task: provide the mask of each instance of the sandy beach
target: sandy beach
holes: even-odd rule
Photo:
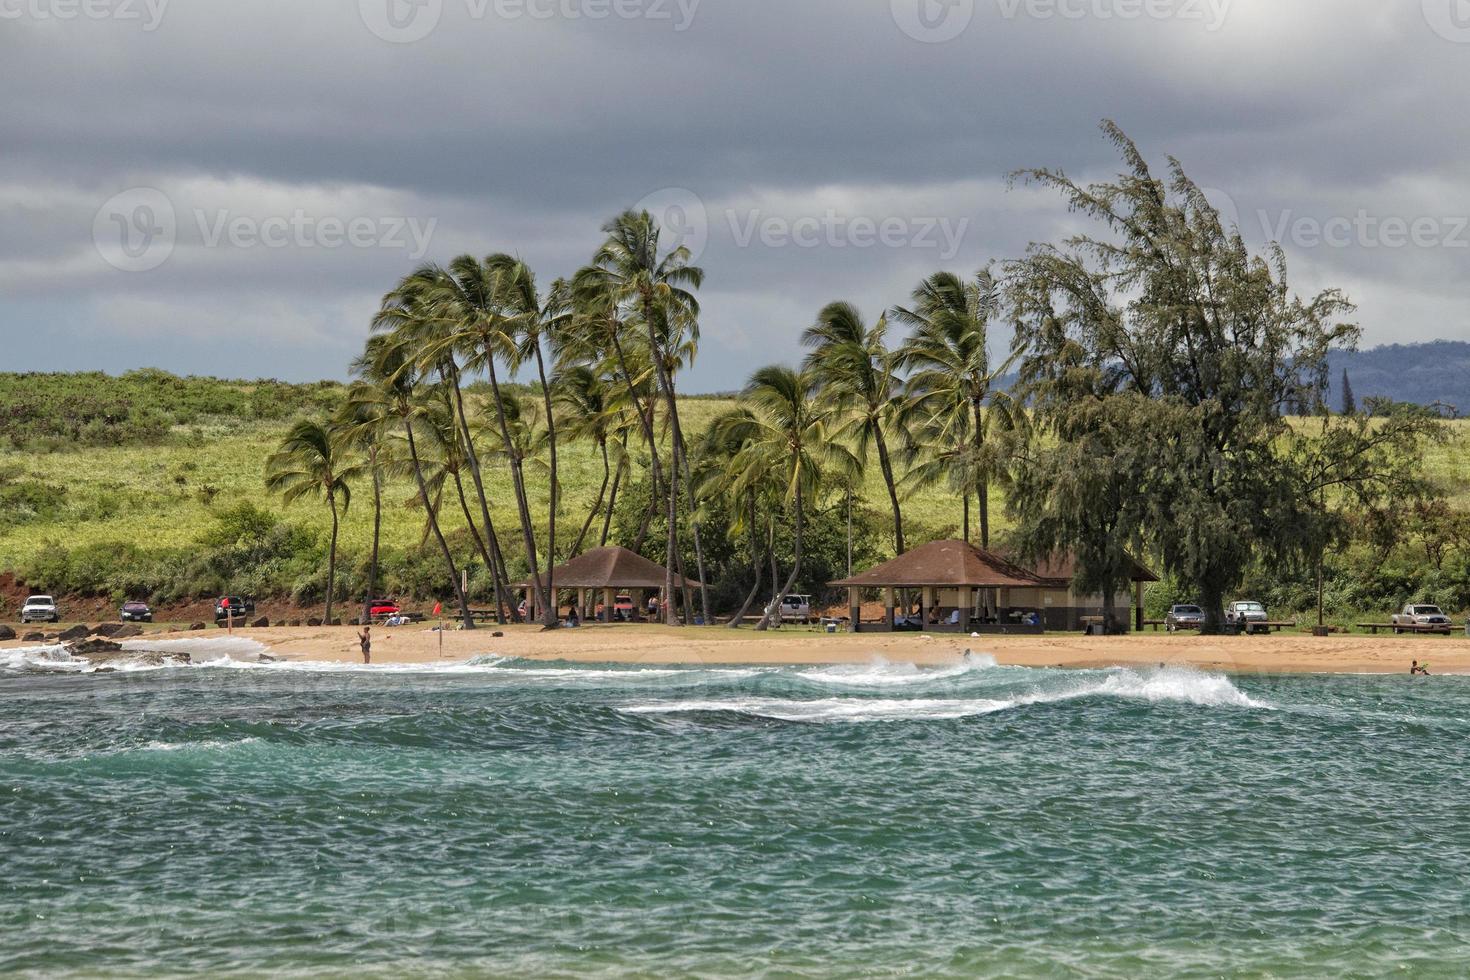
[[[1064,633],[1038,637],[970,636],[912,633],[824,634],[811,629],[787,629],[761,634],[749,629],[678,629],[649,625],[590,625],[548,632],[529,626],[438,631],[420,626],[373,629],[373,662],[383,664],[461,660],[485,654],[568,661],[664,664],[818,664],[867,663],[877,657],[920,665],[950,664],[967,649],[994,656],[1000,664],[1034,667],[1098,668],[1112,666],[1187,665],[1211,671],[1254,673],[1406,673],[1413,658],[1428,662],[1435,673],[1470,673],[1470,640],[1462,636],[1340,636],[1320,638],[1290,633],[1250,637],[1204,637],[1187,634],[1147,633],[1106,639]],[[236,629],[236,635],[261,642],[277,659],[352,662],[360,659],[354,627]],[[222,629],[200,632],[149,633],[150,637],[214,638],[225,635]],[[26,645],[15,641],[0,647]]]

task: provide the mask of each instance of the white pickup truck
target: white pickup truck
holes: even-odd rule
[[[1449,636],[1453,628],[1450,618],[1444,614],[1438,606],[1425,604],[1410,604],[1405,605],[1401,613],[1392,616],[1392,624],[1395,633],[1412,632],[1439,632]]]

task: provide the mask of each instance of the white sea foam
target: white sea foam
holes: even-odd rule
[[[1188,668],[1170,667],[1151,671],[1126,670],[1109,674],[1100,683],[1083,689],[1077,696],[1100,695],[1159,702],[1173,701],[1215,707],[1266,708],[1270,705],[1252,698],[1241,691],[1225,675],[1205,673]]]
[[[986,699],[891,699],[835,698],[812,700],[796,700],[769,698],[655,702],[625,706],[621,710],[630,714],[657,714],[707,712],[727,712],[751,715],[786,721],[820,723],[955,719],[1000,711],[1012,706],[1015,702]]]
[[[996,662],[992,656],[972,653],[968,658],[952,666],[937,668],[921,668],[911,663],[893,663],[880,656],[865,665],[838,665],[805,670],[795,675],[802,680],[821,684],[856,687],[906,686],[959,677],[975,672],[995,668]]]
[[[67,672],[78,672],[89,666],[85,661],[73,660],[64,644],[49,644],[34,646],[18,647],[0,651],[0,669],[25,670],[49,670]]]
[[[1095,697],[1182,703],[1204,707],[1265,708],[1271,707],[1242,693],[1228,678],[1181,668],[1168,668],[1163,670],[1110,672],[1100,680],[1090,680],[1061,687],[1010,694],[994,698],[948,699],[878,699],[857,697],[810,700],[770,698],[742,698],[648,702],[622,706],[624,713],[649,715],[706,712],[728,712],[796,722],[879,722],[954,719],[988,714],[1024,706],[1060,703]]]
[[[193,659],[203,662],[217,660],[222,657],[239,658],[254,661],[270,651],[267,646],[253,639],[233,636],[218,636],[214,637],[183,637],[160,639],[148,637],[122,640],[120,644],[126,652],[149,652],[173,654],[187,654]]]

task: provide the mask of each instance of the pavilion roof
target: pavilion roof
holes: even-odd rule
[[[829,584],[842,587],[957,587],[1039,587],[1047,584],[1043,579],[995,554],[960,540],[941,540],[920,546],[864,572]]]
[[[626,548],[613,546],[592,549],[557,566],[552,571],[553,586],[557,588],[629,588],[662,589],[665,583],[665,568]],[[699,586],[697,580],[683,580],[676,574],[673,579],[676,586],[686,583],[690,586]],[[529,587],[530,582],[517,583],[521,587]]]

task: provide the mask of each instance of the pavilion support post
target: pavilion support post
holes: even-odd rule
[[[887,630],[891,632],[895,626],[895,606],[896,600],[895,589],[892,587],[884,587],[885,626]]]
[[[929,624],[931,615],[935,605],[935,591],[933,587],[929,586],[924,586],[921,591],[921,602],[920,617],[922,626],[926,628]]]
[[[645,619],[646,603],[646,590],[642,589],[634,589],[629,592],[632,603],[632,609],[630,613],[630,620],[634,622],[641,622]]]
[[[615,618],[615,597],[613,588],[604,587],[603,594],[604,608],[606,612],[607,622],[612,623]]]
[[[961,630],[966,633],[970,632],[971,614],[974,600],[971,586],[963,585],[959,587],[958,597],[959,615],[960,613],[959,623]]]
[[[1135,582],[1135,631],[1141,633],[1144,628],[1144,582],[1140,580]]]
[[[859,595],[859,590],[851,585],[848,589],[849,611],[849,632],[855,633],[859,631],[860,608]]]

